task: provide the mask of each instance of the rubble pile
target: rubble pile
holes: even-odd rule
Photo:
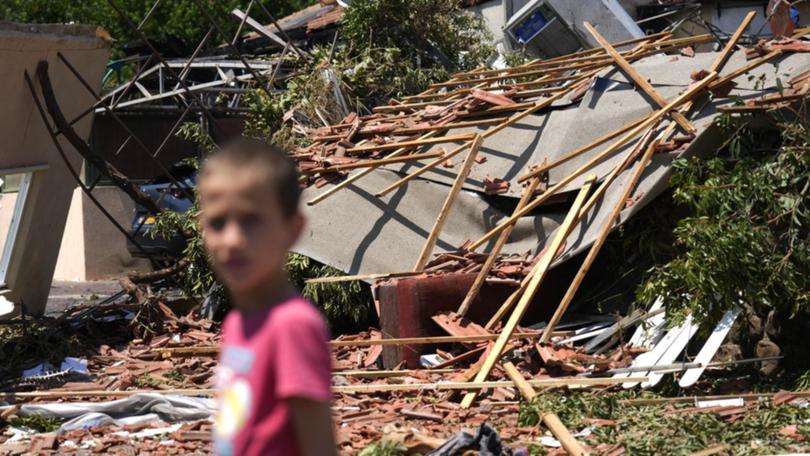
[[[776,357],[723,361],[713,359],[741,312],[730,309],[695,352],[689,344],[699,329],[690,316],[674,325],[668,324],[660,300],[647,309],[630,309],[626,315],[590,315],[571,312],[567,309],[609,233],[644,194],[637,186],[655,155],[682,153],[706,128],[693,125],[690,114],[703,108],[711,93],[720,100],[733,91],[735,79],[784,54],[810,51],[802,36],[810,30],[796,30],[792,37],[757,44],[747,65],[734,69],[724,69],[752,18],[750,14],[708,68],[696,68],[687,86],[672,100],[665,99],[630,63],[665,52],[686,59],[696,58],[692,46],[715,40],[710,35],[677,39],[665,32],[610,46],[586,23],[602,47],[504,69],[480,69],[460,74],[421,93],[377,108],[369,115],[349,114],[340,124],[307,131],[311,145],[291,152],[309,188],[335,184],[317,198],[327,198],[378,167],[431,159],[380,192],[381,196],[440,166],[456,176],[413,270],[324,280],[396,280],[475,275],[475,280],[456,310],[429,313],[426,317],[434,334],[396,338],[384,326],[331,340],[335,423],[341,451],[351,455],[382,439],[396,440],[412,452],[430,452],[457,437],[459,429],[497,434],[509,449],[545,446],[551,454],[624,454],[623,444],[598,442],[585,431],[574,435],[552,409],[541,411],[542,426],[524,424],[521,407],[544,393],[568,390],[602,392],[653,388],[669,374],[678,374],[678,388],[688,389],[707,381],[703,373],[737,365],[773,361]],[[54,321],[63,337],[78,337],[79,343],[62,359],[28,358],[17,367],[15,380],[2,384],[0,418],[10,424],[0,438],[0,454],[80,452],[123,454],[209,452],[216,364],[220,339],[216,324],[130,281],[124,292],[101,305],[73,307]],[[521,177],[489,175],[475,184],[482,195],[504,195],[515,180],[526,185],[512,215],[501,219],[480,239],[464,243],[455,250],[432,254],[448,214],[474,164],[487,163],[482,141],[561,100],[577,105],[596,84],[599,75],[616,67],[655,105],[652,113],[556,160],[528,166]],[[579,223],[594,230],[582,248],[587,252],[548,321],[527,325],[524,318],[555,261],[575,236],[568,237]],[[501,253],[517,220],[552,200],[566,210],[536,251],[519,254]],[[794,76],[783,90],[712,108],[733,112],[776,109],[804,99],[810,89],[810,69]],[[664,415],[710,413],[734,423],[759,406],[762,395],[735,395],[727,402],[681,407],[670,405]],[[469,312],[485,282],[510,287],[509,299],[491,305],[490,321],[473,321]],[[386,347],[419,352],[419,366],[384,366]],[[768,396],[769,404],[805,407],[804,394],[787,392]],[[548,170],[574,159],[580,166],[552,183]],[[615,426],[612,420],[589,415],[588,428]],[[54,420],[44,432],[36,432],[33,416]],[[449,131],[471,127],[489,127],[482,133]],[[589,217],[596,208],[606,207],[603,217]],[[618,137],[607,149],[585,156]],[[468,149],[462,164],[452,159]],[[610,157],[605,171],[593,171]],[[788,439],[798,431],[784,428]],[[23,319],[18,322],[23,329],[32,321]],[[437,145],[462,144],[450,150]],[[494,241],[485,253],[475,251]],[[614,47],[634,46],[620,53]]]

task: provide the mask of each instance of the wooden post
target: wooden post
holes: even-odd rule
[[[503,330],[496,341],[488,356],[484,361],[474,380],[476,382],[481,382],[485,380],[500,357],[509,339],[523,316],[545,276],[561,244],[565,241],[571,227],[577,219],[579,210],[585,199],[595,178],[593,175],[586,182],[580,191],[553,239],[540,259],[531,272],[531,278],[520,300],[513,311]],[[463,399],[461,403],[462,408],[469,408],[476,397],[476,392],[469,392]]]
[[[473,284],[466,295],[457,312],[460,315],[464,316],[468,310],[472,302],[477,296],[503,247],[506,243],[512,231],[513,225],[510,228],[503,231],[494,245]],[[534,178],[524,190],[524,192],[514,211],[520,210],[533,196],[540,182],[539,178]]]
[[[513,224],[521,217],[533,210],[566,185],[620,148],[624,144],[658,121],[673,109],[690,100],[706,87],[709,83],[717,77],[717,73],[712,72],[699,82],[688,89],[665,107],[649,116],[649,117],[604,151],[599,154],[560,181],[517,213],[502,221],[494,228],[470,246],[470,249],[475,249],[499,233],[509,225]]]
[[[544,329],[541,343],[548,341],[554,328],[559,322],[578,289],[614,225],[617,221],[629,198],[634,190],[644,170],[651,159],[658,141],[654,141],[647,149],[637,165],[631,177],[625,186],[620,198],[609,216],[596,239],[593,243],[586,257],[556,311]]]
[[[450,190],[419,256],[414,267],[415,272],[422,271],[430,256],[437,240],[440,234],[455,200],[463,185],[475,161],[476,156],[483,140],[482,134],[477,134],[474,139],[470,151],[462,165]]]
[[[590,32],[594,38],[605,50],[615,63],[635,84],[639,88],[649,96],[659,107],[663,107],[668,104],[667,100],[641,75],[640,75],[624,57],[612,47],[606,39],[586,20],[583,25]],[[693,134],[697,131],[686,118],[676,110],[669,114],[675,122],[688,134]]]

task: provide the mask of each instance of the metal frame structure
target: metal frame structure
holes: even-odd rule
[[[74,67],[65,55],[59,53],[58,58],[96,100],[94,104],[74,118],[69,120],[61,131],[57,126],[59,112],[55,113],[46,96],[44,104],[36,87],[34,79],[26,72],[25,79],[42,120],[49,132],[54,144],[80,188],[111,223],[150,260],[155,260],[131,234],[127,228],[118,223],[92,193],[101,178],[87,185],[82,179],[78,170],[71,166],[66,150],[59,141],[60,136],[72,139],[64,130],[70,128],[87,115],[105,113],[115,120],[127,134],[118,151],[131,142],[135,144],[141,153],[139,157],[152,162],[173,187],[193,198],[193,190],[178,182],[160,161],[158,157],[190,112],[199,112],[208,128],[217,130],[218,118],[212,114],[212,110],[236,112],[244,109],[239,106],[243,93],[254,88],[271,93],[273,82],[288,77],[288,72],[280,70],[287,50],[291,48],[304,57],[304,53],[288,40],[281,58],[274,60],[247,59],[236,45],[245,22],[251,25],[257,22],[248,16],[255,3],[275,25],[275,19],[259,1],[251,0],[242,16],[239,28],[233,38],[226,36],[214,17],[221,12],[221,1],[215,0],[205,5],[199,0],[193,2],[209,23],[209,28],[189,59],[166,59],[143,31],[144,26],[160,7],[171,7],[162,0],[155,0],[146,15],[137,22],[124,11],[116,0],[107,0],[110,6],[143,42],[151,52],[148,56],[128,60],[139,65],[133,78],[107,94],[99,95]],[[126,107],[153,106],[158,109],[181,111],[175,124],[156,149],[152,149],[122,121],[120,114]],[[200,57],[201,52],[215,33],[220,35],[229,52],[221,57]],[[72,143],[77,153],[101,155],[87,144]],[[281,36],[289,39],[280,27]],[[234,17],[221,13],[220,17]],[[45,82],[39,77],[41,88]],[[154,102],[165,103],[155,107]]]

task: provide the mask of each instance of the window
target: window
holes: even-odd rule
[[[19,229],[34,170],[29,170],[5,172],[0,169],[0,288],[4,288],[6,284],[6,276]]]

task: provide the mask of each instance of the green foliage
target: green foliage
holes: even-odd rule
[[[539,424],[544,413],[554,412],[567,427],[578,428],[585,426],[584,418],[600,418],[607,419],[615,415],[618,407],[617,402],[621,395],[616,394],[581,393],[566,395],[552,393],[538,395],[531,403],[522,403],[518,422],[522,426],[535,426]]]
[[[372,48],[396,48],[401,50],[404,57],[415,62],[422,58],[435,61],[451,70],[466,70],[482,64],[492,55],[494,48],[489,44],[491,37],[481,17],[464,11],[460,0],[366,0],[353,3],[343,16],[342,34],[357,46]]]
[[[141,39],[106,0],[4,0],[0,5],[0,20],[33,23],[76,23],[103,26],[117,42],[114,47],[114,57],[121,55],[120,49],[124,44]],[[162,2],[153,12],[149,20],[145,22],[143,29],[146,36],[157,42],[166,44],[178,55],[190,54],[208,30],[210,25],[207,17],[200,9],[196,0],[172,0]],[[198,0],[205,7],[228,37],[215,36],[214,42],[230,41],[240,23],[228,14],[234,8],[246,9],[248,3],[243,0]],[[156,0],[114,0],[115,4],[128,15],[131,21],[136,24],[140,23],[153,6]],[[311,4],[312,0],[287,0],[283,2],[264,2],[269,11],[278,18]],[[255,6],[250,14],[266,24],[270,20]]]
[[[285,90],[269,94],[263,90],[257,89],[245,94],[245,105],[251,110],[245,122],[245,135],[269,138],[280,147],[289,148],[301,145],[304,140],[293,135],[288,125],[283,123],[284,113],[295,112],[298,120],[308,127],[323,126],[322,119],[331,123],[338,123],[344,115],[334,96],[334,88],[324,75],[324,70],[334,71],[350,110],[357,111],[385,103],[391,98],[421,91],[433,82],[446,80],[450,73],[443,67],[418,68],[396,48],[359,48],[339,46],[331,52],[326,48],[315,48],[312,52],[314,58],[311,62],[297,61],[298,74],[287,81]]]
[[[371,308],[372,298],[369,286],[365,283],[360,281],[306,284],[305,280],[312,278],[341,276],[345,274],[340,270],[318,262],[306,256],[290,252],[286,266],[290,279],[302,293],[320,306],[334,327],[357,326],[367,322],[371,316]]]
[[[359,454],[359,456],[403,456],[407,454],[407,447],[402,443],[390,440],[382,440],[372,444],[362,450]]]
[[[56,431],[61,425],[63,421],[55,417],[48,417],[41,415],[33,415],[29,416],[12,418],[8,423],[10,426],[33,429],[41,433]]]
[[[648,303],[660,295],[670,311],[682,316],[690,312],[700,321],[716,322],[725,310],[749,304],[762,316],[772,309],[792,316],[807,311],[810,304],[810,212],[808,208],[808,191],[810,187],[810,131],[807,124],[799,122],[781,122],[777,131],[754,131],[728,117],[721,117],[717,124],[731,133],[730,139],[716,156],[704,159],[677,160],[672,180],[675,201],[689,208],[690,215],[678,222],[674,234],[679,253],[673,260],[655,269],[639,289],[638,296]]]
[[[766,403],[755,405],[743,414],[739,420],[728,422],[715,413],[703,412],[668,413],[668,406],[622,406],[617,401],[636,393],[629,392],[613,393],[572,393],[568,394],[552,393],[540,395],[534,402],[522,406],[518,423],[531,426],[538,424],[541,413],[550,411],[556,413],[560,419],[573,433],[587,427],[592,427],[593,435],[582,439],[582,443],[594,447],[600,444],[621,445],[627,454],[640,455],[655,455],[662,454],[685,455],[719,444],[730,444],[730,454],[741,455],[766,454],[796,452],[801,448],[793,439],[778,433],[786,425],[797,425],[799,433],[806,438],[810,435],[810,409],[788,405],[772,406]],[[593,426],[588,424],[585,418],[599,418],[615,421],[613,425]],[[693,404],[675,405],[676,409],[693,407]]]

